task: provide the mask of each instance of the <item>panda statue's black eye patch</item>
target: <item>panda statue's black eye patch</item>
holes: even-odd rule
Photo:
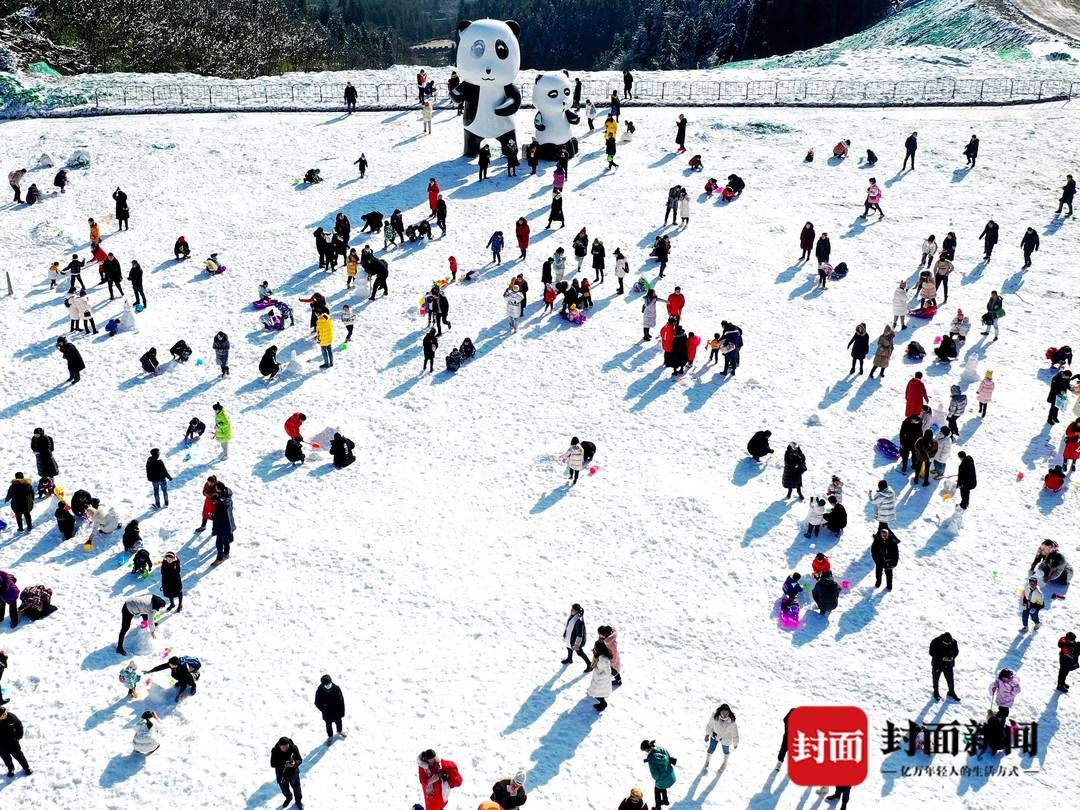
[[[552,90],[548,92],[548,97],[553,99],[557,99],[558,95],[558,91],[556,90]]]
[[[495,53],[500,60],[506,59],[509,55],[509,49],[505,42],[500,39],[495,41]]]

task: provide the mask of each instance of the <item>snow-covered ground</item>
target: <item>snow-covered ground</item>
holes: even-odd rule
[[[198,695],[176,708],[160,674],[147,694],[130,703],[116,677],[126,659],[113,651],[124,597],[158,588],[118,567],[119,532],[89,552],[59,539],[48,501],[38,505],[31,535],[0,534],[0,568],[55,589],[56,615],[0,634],[12,661],[3,685],[28,731],[23,745],[36,774],[0,783],[3,806],[142,808],[182,804],[229,808],[277,806],[268,749],[289,734],[308,758],[303,777],[308,807],[406,807],[419,799],[414,758],[426,746],[458,762],[466,780],[451,807],[472,810],[497,778],[528,769],[531,808],[614,808],[634,784],[652,791],[638,742],[654,737],[680,758],[672,808],[823,807],[820,797],[772,773],[784,714],[793,705],[856,703],[871,716],[871,773],[852,806],[981,808],[1041,804],[1071,794],[1080,743],[1074,698],[1054,693],[1057,636],[1078,626],[1072,598],[1047,607],[1042,632],[1020,638],[1016,591],[1039,540],[1054,536],[1075,556],[1076,491],[1045,497],[1038,482],[1064,431],[1045,426],[1046,346],[1076,341],[1077,225],[1052,218],[1064,174],[1080,167],[1071,106],[971,111],[691,111],[688,144],[708,169],[692,176],[672,150],[675,111],[634,111],[638,134],[607,173],[598,134],[585,137],[566,189],[566,230],[544,231],[552,170],[475,182],[475,167],[460,157],[460,121],[441,112],[428,139],[414,113],[135,117],[3,124],[6,168],[85,145],[95,160],[63,196],[1,211],[0,245],[17,294],[0,302],[0,439],[4,472],[34,471],[29,435],[39,425],[53,435],[64,489],[86,488],[143,527],[153,558],[177,550],[186,574],[185,612],[166,618],[155,642],[136,628],[127,645],[144,669],[161,662],[165,647],[205,662]],[[742,365],[732,380],[703,365],[673,382],[655,343],[641,344],[640,295],[616,296],[611,263],[584,326],[540,315],[540,264],[581,227],[627,253],[634,276],[658,277],[647,251],[660,231],[675,244],[661,296],[682,285],[686,328],[709,337],[726,318],[746,331]],[[1040,756],[1009,759],[1037,772],[1008,778],[883,776],[907,759],[880,755],[877,739],[887,720],[981,718],[993,673],[1008,664],[1024,685],[1012,717],[1040,722]],[[104,223],[106,250],[144,265],[149,303],[134,334],[74,338],[88,367],[73,389],[53,343],[68,325],[62,296],[47,289],[48,262],[86,251],[87,216]],[[961,423],[962,446],[976,459],[980,483],[959,533],[938,485],[914,490],[873,450],[876,438],[897,434],[907,379],[922,368],[935,404],[958,382],[972,401]],[[315,266],[311,231],[345,210],[361,246],[360,214],[402,208],[407,224],[425,216],[427,178],[437,177],[449,206],[449,234],[416,247],[388,251],[390,297],[369,303]],[[949,304],[933,323],[908,327],[883,381],[849,377],[846,344],[857,322],[880,334],[898,279],[915,277],[922,238],[954,230],[960,241]],[[783,500],[778,457],[759,467],[744,457],[748,437],[771,428],[776,449],[797,440],[807,455],[806,493],[821,494],[834,473],[844,478],[851,525],[840,541],[802,539],[805,505]],[[579,664],[562,668],[562,628],[571,602],[584,603],[590,641],[599,623],[618,627],[625,680],[601,718],[593,712]],[[778,627],[775,604],[785,575],[808,569],[814,551],[826,549],[847,589],[827,621],[811,613],[796,632]],[[865,494],[883,475],[900,493],[901,558],[892,594],[873,591]],[[953,367],[902,360],[907,339],[931,346],[959,305],[977,321],[992,288],[1006,291],[1000,341],[972,338]],[[323,455],[294,470],[283,461],[284,419],[297,409],[356,440],[359,463],[337,472]],[[356,335],[323,372],[298,298],[317,290],[357,311]],[[421,376],[419,298],[455,255],[461,267],[434,376]],[[212,570],[213,540],[197,533],[203,479],[214,472],[235,490],[237,533],[231,560]],[[851,275],[820,294],[798,257],[798,232],[807,219],[832,236],[834,261],[847,261]],[[735,708],[742,741],[725,772],[699,775],[705,719],[720,701]],[[947,628],[959,639],[958,705],[930,704],[928,640]],[[324,671],[344,688],[351,736],[327,749],[312,694]],[[263,331],[249,305],[263,279],[297,306],[297,325],[279,336]],[[234,439],[226,462],[208,435],[188,451],[179,441],[192,415],[211,423],[216,400],[232,414]],[[573,434],[597,442],[599,472],[568,489],[558,460]],[[130,753],[134,719],[148,707],[165,717],[165,744],[145,762]],[[171,508],[154,513],[142,462],[159,446],[174,478]],[[137,359],[152,344],[164,355],[179,337],[193,345],[197,360],[146,379]],[[530,281],[528,315],[517,334],[507,333],[502,291],[517,272]],[[272,341],[296,354],[300,370],[266,387],[255,366]],[[660,228],[667,188],[688,183],[693,204],[687,229]],[[876,170],[824,160],[839,137],[881,156]],[[748,191],[730,205],[702,198],[706,177],[743,176]],[[857,220],[869,176],[884,183],[884,222]],[[219,380],[209,343],[220,328],[232,339],[232,377]],[[468,334],[479,355],[453,376],[443,371],[443,355]],[[119,184],[130,194],[131,231],[116,234],[109,194]],[[998,387],[986,420],[975,415],[974,384],[991,368]],[[1002,244],[986,266],[976,236],[991,215],[1001,224]],[[1018,241],[1029,224],[1043,236],[1033,269],[1021,273]],[[527,260],[515,261],[514,220],[525,215],[534,232]],[[919,169],[899,176],[903,139],[919,129]],[[484,243],[496,228],[509,236],[502,267],[490,267]],[[98,329],[121,309],[96,285],[91,292]],[[983,142],[978,167],[965,174],[960,150],[973,130]],[[170,248],[179,233],[195,247],[193,261],[174,264]],[[218,250],[229,272],[210,279],[197,260]],[[327,182],[304,189],[291,181],[318,165]],[[372,163],[364,181],[350,164],[363,150]],[[28,179],[49,188],[54,171],[39,168]]]

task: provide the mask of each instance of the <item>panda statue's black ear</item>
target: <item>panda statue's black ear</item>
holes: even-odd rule
[[[537,74],[534,84],[538,84],[543,77],[543,74]]]
[[[505,21],[506,24],[517,38],[520,39],[520,25],[516,21],[510,20]]]
[[[462,32],[472,24],[472,21],[468,20],[462,20],[458,22],[457,29],[459,33]]]

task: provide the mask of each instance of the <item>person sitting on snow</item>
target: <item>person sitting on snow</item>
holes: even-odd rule
[[[835,158],[844,159],[848,156],[851,142],[850,140],[845,140],[837,143],[833,150],[833,155]]]
[[[971,327],[970,319],[959,308],[956,315],[950,324],[949,336],[959,343],[965,342]]]
[[[191,253],[190,247],[183,235],[179,236],[174,245],[174,257],[178,260],[189,258]]]
[[[958,357],[958,351],[956,343],[950,335],[942,335],[939,345],[935,348],[934,352],[940,361],[945,362],[950,362]]]
[[[306,171],[303,178],[303,183],[314,184],[321,183],[322,181],[319,168],[314,168]]]
[[[731,189],[734,193],[735,196],[740,196],[745,188],[745,183],[742,178],[735,174],[733,174],[728,176],[726,188]]]
[[[258,287],[258,301],[266,301],[271,300],[273,292],[268,283],[265,279]]]
[[[459,350],[463,359],[468,360],[475,356],[475,347],[470,338],[466,337],[462,343]]]
[[[176,342],[170,349],[171,356],[178,362],[184,363],[190,358],[192,351],[185,341],[181,339]]]
[[[184,440],[188,442],[193,442],[202,436],[206,429],[206,424],[196,417],[193,417],[190,421],[187,429],[185,433]]]
[[[155,374],[160,364],[157,358],[155,347],[151,347],[148,351],[141,356],[140,362],[144,370],[150,374]]]
[[[1044,485],[1046,489],[1056,493],[1062,490],[1065,484],[1065,472],[1062,465],[1055,465],[1044,477]]]
[[[699,171],[703,170],[703,163],[701,154],[696,154],[691,157],[688,163],[690,169],[694,171]]]
[[[218,252],[213,252],[207,260],[205,260],[204,265],[208,273],[213,274],[218,274],[223,272],[227,269],[220,261],[218,257]]]
[[[709,178],[706,183],[704,189],[705,193],[707,197],[711,197],[714,192],[720,187],[716,178]]]

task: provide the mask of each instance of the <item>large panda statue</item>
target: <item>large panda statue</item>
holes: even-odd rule
[[[464,156],[476,157],[485,138],[498,138],[504,155],[518,150],[514,117],[521,104],[520,93],[514,85],[520,66],[519,26],[515,21],[478,20],[458,22],[457,71],[462,81],[450,95],[457,103],[464,103]]]
[[[540,145],[538,156],[544,160],[554,161],[558,158],[560,150],[565,147],[571,157],[577,154],[579,144],[573,134],[571,126],[580,122],[580,118],[572,109],[572,91],[568,72],[564,71],[559,73],[537,75],[533,94],[533,104],[537,111],[534,120],[537,141]]]

